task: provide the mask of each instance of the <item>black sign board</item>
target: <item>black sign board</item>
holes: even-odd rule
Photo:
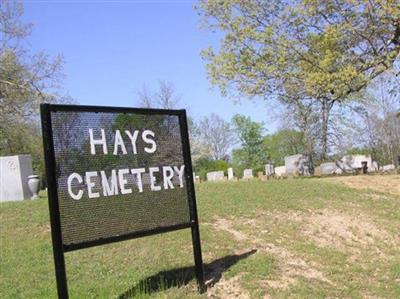
[[[52,236],[58,293],[59,298],[68,298],[64,253],[69,251],[191,227],[196,273],[200,289],[204,290],[204,283],[200,242],[186,115],[185,110],[171,110],[41,104],[41,113]]]

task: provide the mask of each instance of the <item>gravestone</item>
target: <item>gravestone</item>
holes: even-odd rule
[[[381,167],[381,171],[384,172],[390,172],[395,170],[395,165],[393,164],[387,164],[389,165],[385,165]]]
[[[280,167],[275,167],[275,174],[277,177],[281,177],[285,175],[286,175],[286,167],[284,166],[278,166]]]
[[[310,167],[310,163],[308,155],[298,154],[297,155],[287,156],[286,155],[285,160],[286,174],[291,175],[302,175],[306,176],[310,175],[309,171]]]
[[[343,171],[347,172],[351,172],[355,170],[361,170],[363,167],[363,162],[366,162],[366,166],[370,172],[373,168],[372,162],[373,163],[372,159],[370,155],[345,155],[341,160],[342,164],[340,168],[342,168]]]
[[[253,170],[251,169],[245,169],[243,173],[243,179],[252,179],[253,177]]]
[[[233,180],[234,178],[233,168],[228,168],[227,172],[228,170],[228,180]]]
[[[27,199],[29,199],[32,195],[29,189],[27,181],[28,181],[27,177],[32,174],[32,161],[30,155],[18,155],[14,156],[6,156],[0,157],[0,202],[11,201],[17,201]]]
[[[273,175],[274,175],[274,166],[271,164],[266,164],[265,167],[265,173],[267,177],[269,177]]]
[[[224,172],[222,171],[215,171],[207,173],[207,181],[220,181],[224,179]]]
[[[322,163],[320,166],[321,174],[324,175],[328,175],[335,174],[338,168],[338,167],[335,162],[325,162],[327,163]]]

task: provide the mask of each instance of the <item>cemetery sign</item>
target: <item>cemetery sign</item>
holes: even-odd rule
[[[60,298],[68,298],[64,253],[70,251],[180,229],[191,228],[197,277],[200,289],[204,289],[204,284],[201,251],[188,135],[187,122],[185,110],[168,110],[41,104],[41,113],[52,236],[58,293]]]

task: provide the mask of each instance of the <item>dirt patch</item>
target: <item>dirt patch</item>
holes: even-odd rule
[[[360,254],[363,249],[370,249],[378,244],[385,244],[393,246],[397,241],[384,230],[368,220],[365,215],[350,215],[338,212],[334,210],[321,210],[308,216],[304,219],[304,223],[302,233],[312,240],[318,245],[324,247],[331,247],[339,250],[343,252],[347,252]]]
[[[245,299],[249,299],[250,297],[249,293],[241,288],[240,283],[241,276],[239,275],[229,279],[225,279],[223,276],[221,279],[214,287],[210,289],[207,293],[208,298],[232,298]]]
[[[233,236],[236,240],[241,241],[247,240],[247,236],[239,231],[232,228],[232,224],[230,220],[219,218],[214,224],[213,226],[218,229],[221,230],[228,232],[233,235]]]
[[[256,247],[259,250],[272,255],[277,258],[280,276],[277,280],[267,280],[263,281],[271,288],[282,288],[284,289],[292,285],[296,284],[299,278],[304,278],[312,280],[316,280],[327,283],[333,284],[330,280],[326,278],[322,272],[318,270],[319,266],[315,264],[308,263],[296,255],[285,248],[266,241],[255,236],[250,236],[234,228],[234,221],[227,219],[220,219],[215,223],[214,228],[219,230],[223,230],[230,233],[237,241],[251,244],[252,248]],[[242,219],[238,222],[248,224],[251,226],[255,225],[255,220],[250,220]]]
[[[387,193],[400,196],[400,175],[360,175],[358,176],[345,176],[337,177],[323,178],[323,180],[329,181],[333,181],[342,183],[349,187],[357,189],[371,189],[375,191]]]
[[[387,247],[394,248],[400,246],[400,235],[393,235],[378,225],[374,223],[370,216],[363,213],[348,213],[330,209],[325,209],[321,210],[295,211],[283,213],[281,212],[268,213],[263,215],[276,225],[280,225],[290,222],[297,223],[300,232],[319,247],[333,248],[349,255],[351,260],[359,259],[366,251],[375,253],[376,258],[387,258],[381,250]]]

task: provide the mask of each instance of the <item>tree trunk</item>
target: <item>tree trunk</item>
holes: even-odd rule
[[[333,106],[334,102],[334,101],[330,100],[327,98],[323,98],[322,101],[322,120],[321,135],[322,133],[321,140],[321,144],[322,148],[321,155],[321,161],[322,161],[326,160],[328,151],[328,138],[329,120],[330,112]]]
[[[310,167],[310,173],[313,174],[314,174],[314,167],[313,156],[314,152],[312,138],[310,133],[309,130],[306,130],[305,134],[306,136],[307,153],[309,157]]]

